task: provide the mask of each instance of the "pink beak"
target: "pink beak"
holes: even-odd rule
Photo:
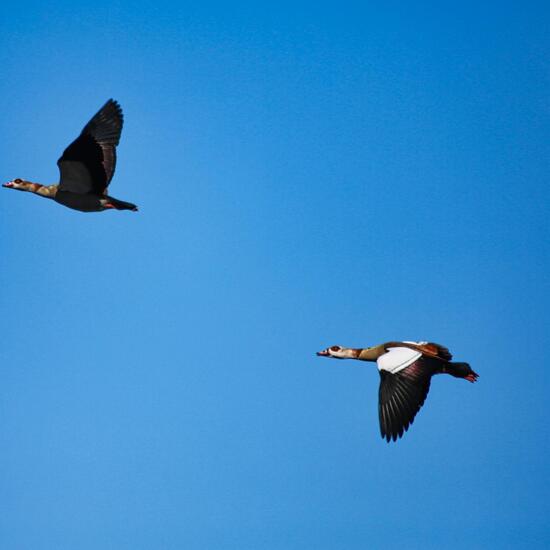
[[[329,354],[327,350],[322,350],[324,351],[320,351],[315,354],[318,356],[329,356]]]
[[[2,185],[2,187],[4,187],[8,188],[13,187],[13,183],[12,182],[8,182]]]

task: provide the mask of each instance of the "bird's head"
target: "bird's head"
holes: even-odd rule
[[[17,178],[13,180],[3,184],[2,187],[23,191],[30,191],[32,184],[33,183],[19,178]]]
[[[337,345],[332,345],[334,346],[329,347],[324,350],[317,352],[316,355],[319,356],[340,359],[356,358],[355,350]]]

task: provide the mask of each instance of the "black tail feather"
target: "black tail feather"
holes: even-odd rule
[[[119,200],[112,197],[108,197],[109,202],[115,209],[120,210],[125,210],[138,211],[138,207],[135,204]]]
[[[456,377],[465,379],[471,382],[475,382],[478,378],[478,374],[473,371],[468,363],[462,362],[450,362],[445,365],[444,372]]]

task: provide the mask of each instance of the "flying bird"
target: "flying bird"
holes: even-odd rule
[[[452,356],[448,349],[438,344],[426,342],[390,342],[367,348],[347,348],[336,345],[316,353],[320,356],[339,359],[351,359],[376,362],[381,378],[379,389],[379,419],[381,435],[388,441],[400,439],[413,422],[416,415],[424,403],[430,387],[432,375],[445,373],[474,383],[479,376],[470,367],[468,363],[460,362],[451,362]]]
[[[97,212],[109,209],[137,211],[137,205],[116,199],[108,195],[108,186],[114,174],[116,163],[116,147],[119,142],[123,124],[123,115],[120,105],[111,98],[92,118],[83,129],[81,133],[65,150],[57,163],[60,171],[60,184],[43,185],[18,178],[4,184],[5,188],[31,192],[43,197],[51,199],[67,207],[84,212]]]

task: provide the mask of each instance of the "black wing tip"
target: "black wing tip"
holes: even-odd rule
[[[117,101],[110,97],[106,102],[90,120],[82,130],[81,135],[90,135],[101,147],[110,146],[118,146],[124,122],[124,118],[122,109]]]
[[[91,122],[97,117],[103,117],[107,116],[111,117],[113,116],[119,119],[120,125],[122,128],[124,117],[123,112],[119,102],[113,98],[109,98],[102,106],[95,115],[90,121]]]
[[[121,123],[122,124],[124,118],[122,109],[119,102],[113,98],[109,98],[102,109],[111,106],[113,107],[118,117],[120,117]]]
[[[382,431],[381,434],[382,439],[386,439],[387,443],[390,443],[391,441],[395,442],[402,438],[408,430],[409,427],[412,422],[409,425],[405,426],[399,431],[398,432],[386,433]]]
[[[103,107],[104,107],[108,105],[112,105],[116,108],[121,110],[121,107],[119,102],[113,98],[109,98],[106,102]]]

